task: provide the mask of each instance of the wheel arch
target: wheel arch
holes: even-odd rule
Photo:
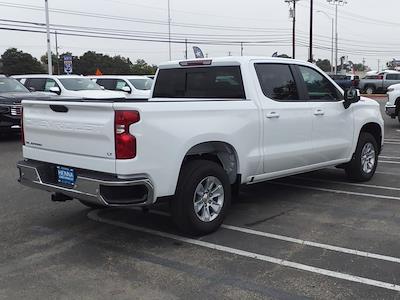
[[[382,130],[381,126],[377,123],[371,122],[364,124],[360,131],[360,135],[362,132],[366,132],[371,134],[375,139],[378,145],[379,154],[381,152],[382,148],[382,141],[383,137],[382,134]]]
[[[187,151],[181,164],[180,170],[180,174],[185,163],[192,160],[197,160],[201,159],[215,162],[222,166],[227,173],[231,184],[235,184],[239,179],[239,160],[237,152],[235,148],[230,144],[226,142],[218,141],[210,141],[197,144],[193,146]]]

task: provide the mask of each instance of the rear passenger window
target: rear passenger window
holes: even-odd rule
[[[158,75],[154,89],[154,97],[161,98],[193,98],[246,99],[240,68],[239,66],[225,66],[223,67],[200,67],[190,68],[168,69],[160,69]]]
[[[400,75],[398,74],[387,74],[386,79],[389,80],[400,80]]]
[[[281,101],[294,101],[299,100],[298,90],[295,82],[294,77],[289,66],[284,64],[256,64],[255,67],[259,81],[260,85],[265,96],[271,99]]]

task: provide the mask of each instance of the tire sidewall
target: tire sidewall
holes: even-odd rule
[[[191,163],[186,167],[189,169],[182,173],[183,176],[188,176],[182,182],[178,189],[177,198],[171,201],[178,201],[177,205],[182,205],[182,212],[181,217],[186,218],[186,223],[191,225],[183,230],[196,234],[210,233],[218,229],[222,223],[224,219],[231,202],[231,193],[229,179],[225,171],[222,167],[215,163],[207,161],[202,161],[201,165]],[[193,200],[195,191],[199,183],[209,176],[213,176],[219,179],[224,189],[224,201],[223,206],[217,218],[212,221],[208,222],[201,221],[195,213]]]
[[[378,147],[377,143],[375,139],[371,134],[367,133],[362,133],[360,136],[357,147],[356,152],[355,158],[355,162],[354,166],[359,174],[360,179],[365,180],[365,181],[369,180],[374,176],[376,169],[378,165]],[[362,169],[361,158],[362,150],[367,143],[371,143],[373,145],[375,152],[375,163],[372,171],[369,173],[364,172],[363,167]]]

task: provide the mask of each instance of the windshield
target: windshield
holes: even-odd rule
[[[144,78],[142,79],[129,79],[130,82],[136,89],[141,90],[149,90],[152,88],[153,80],[149,78]]]
[[[24,87],[26,86],[23,85],[18,81],[12,78],[0,78],[0,93],[29,93],[29,90]]]
[[[95,83],[91,80],[87,78],[60,78],[59,80],[65,88],[65,89],[73,91],[94,90],[102,90],[100,86]]]

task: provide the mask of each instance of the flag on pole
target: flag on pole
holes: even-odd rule
[[[193,46],[194,53],[196,58],[204,58],[204,55],[202,51],[199,47],[195,46]]]

